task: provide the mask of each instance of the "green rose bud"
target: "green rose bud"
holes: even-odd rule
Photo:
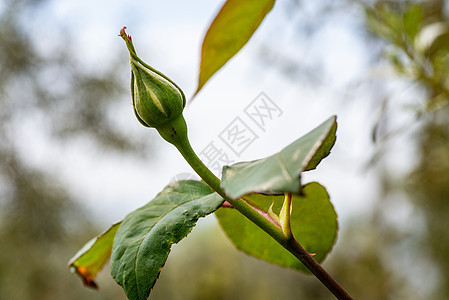
[[[163,74],[144,63],[137,55],[133,45],[131,37],[127,35],[125,31],[126,27],[123,27],[119,34],[125,41],[130,54],[131,74],[131,91],[134,111],[138,119],[144,126],[157,128],[166,126],[170,122],[176,119],[181,115],[186,103],[186,100],[183,92],[176,84]]]

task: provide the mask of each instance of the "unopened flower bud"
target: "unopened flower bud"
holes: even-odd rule
[[[137,55],[133,45],[131,37],[125,33],[126,26],[120,31],[120,35],[125,41],[130,54],[131,74],[131,91],[134,110],[138,119],[144,126],[157,128],[168,123],[176,119],[181,115],[186,103],[186,100],[183,92],[176,84],[163,74],[157,71],[142,61]]]

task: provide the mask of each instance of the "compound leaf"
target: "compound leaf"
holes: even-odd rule
[[[219,12],[210,26],[203,41],[198,86],[197,90],[195,94],[199,92],[204,85],[209,79],[214,74],[245,45],[259,26],[267,14],[274,5],[275,0],[227,0]]]
[[[292,201],[291,226],[293,235],[298,241],[309,253],[314,254],[314,259],[319,262],[323,261],[332,248],[337,236],[338,225],[335,211],[325,187],[313,181],[302,188],[303,195],[293,195]],[[238,249],[257,258],[276,264],[305,272],[309,272],[305,266],[294,256],[258,227],[233,208],[222,207],[215,212],[220,225],[230,239]],[[248,201],[261,210],[267,212],[272,204],[274,212],[279,212],[283,204],[284,196],[273,196],[257,194],[252,194],[244,197]]]
[[[276,194],[291,193],[300,193],[301,184],[300,175],[303,171],[313,170],[320,163],[322,159],[328,155],[336,140],[336,131],[337,125],[335,116],[333,116],[312,131],[297,140],[279,152],[271,156],[254,161],[237,163],[230,166],[223,166],[223,172],[221,186],[227,196],[232,199],[236,199],[244,195],[251,193]]]
[[[116,282],[121,285],[130,300],[142,300],[147,298],[159,275],[165,263],[173,243],[177,243],[191,231],[199,218],[215,211],[223,203],[223,199],[217,194],[213,192],[207,184],[199,181],[188,180],[177,182],[168,186],[149,203],[126,216],[115,237],[111,257],[111,273]]]
[[[101,234],[87,242],[75,255],[69,262],[69,267],[79,275],[87,286],[97,288],[97,284],[93,281],[97,274],[103,267],[111,255],[113,240],[121,222],[118,222],[110,227],[110,228]]]

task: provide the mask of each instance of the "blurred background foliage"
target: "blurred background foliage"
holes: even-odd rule
[[[414,127],[407,124],[400,130],[393,130],[390,126],[396,115],[387,109],[399,96],[394,94],[383,97],[370,97],[372,104],[383,111],[373,129],[373,148],[379,148],[369,167],[375,169],[382,185],[382,192],[369,215],[353,216],[338,240],[338,245],[325,263],[325,268],[357,299],[448,299],[449,287],[449,164],[449,22],[447,1],[399,1],[334,2],[324,1],[318,18],[308,24],[309,35],[332,13],[355,10],[363,22],[364,39],[373,46],[372,69],[382,67],[387,74],[379,79],[386,83],[393,78],[406,82],[420,93],[421,105],[406,108],[414,117]],[[70,38],[63,29],[52,30],[51,56],[40,50],[27,28],[27,22],[47,0],[5,0],[0,18],[0,226],[0,300],[55,299],[126,299],[106,270],[99,277],[100,292],[87,289],[66,268],[67,261],[81,245],[102,229],[50,169],[31,162],[26,151],[34,148],[26,142],[30,128],[37,128],[54,145],[69,145],[73,140],[88,139],[99,153],[115,153],[142,157],[151,150],[148,144],[127,134],[112,121],[111,113],[117,102],[127,97],[127,81],[123,82],[119,74],[120,65],[92,70],[84,68],[71,53]],[[203,222],[187,239],[176,245],[152,294],[152,299],[332,299],[331,295],[315,278],[253,259],[235,250],[212,219]],[[418,150],[410,174],[398,177],[388,165],[389,142],[405,134],[414,128],[410,138]],[[286,57],[275,65],[284,75],[309,80],[319,88],[327,88],[318,81],[320,69]],[[290,0],[284,15],[293,20],[304,15],[302,1]],[[267,64],[272,64],[273,49],[262,45],[260,59]],[[410,211],[411,218],[401,218],[403,210]]]

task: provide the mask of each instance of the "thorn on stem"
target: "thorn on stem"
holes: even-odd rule
[[[229,202],[225,201],[221,206],[221,207],[226,208],[232,208],[233,209],[234,208]]]

